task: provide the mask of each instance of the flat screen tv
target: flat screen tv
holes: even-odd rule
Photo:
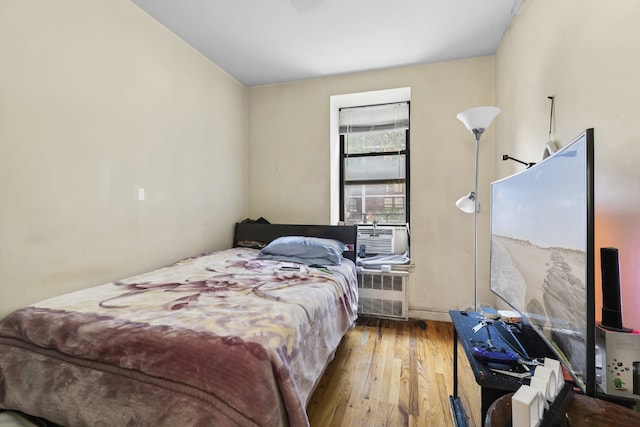
[[[491,224],[490,289],[516,311],[550,346],[585,394],[596,396],[595,367],[594,258],[594,184],[593,129],[588,129],[548,158],[521,172],[491,184]]]

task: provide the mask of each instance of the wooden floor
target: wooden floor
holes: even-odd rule
[[[453,328],[451,323],[431,321],[401,321],[366,318],[359,318],[356,327],[345,336],[325,374],[310,399],[307,410],[311,427],[338,426],[453,426],[449,397],[453,392]],[[459,394],[464,402],[470,426],[480,426],[480,392],[461,347],[459,347]]]

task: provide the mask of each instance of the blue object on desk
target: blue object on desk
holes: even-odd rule
[[[520,358],[519,358],[518,354],[510,350],[502,351],[500,350],[490,349],[480,346],[474,346],[471,350],[472,354],[476,357],[482,361],[499,363],[509,365],[514,365],[518,364]]]

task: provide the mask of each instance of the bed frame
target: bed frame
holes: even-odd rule
[[[233,246],[236,247],[241,246],[240,242],[249,241],[253,241],[258,243],[263,246],[275,239],[282,236],[297,236],[318,237],[338,240],[346,244],[347,248],[343,255],[354,262],[356,261],[356,252],[357,226],[307,225],[285,224],[276,224],[254,223],[247,222],[245,223],[236,223],[235,228]]]

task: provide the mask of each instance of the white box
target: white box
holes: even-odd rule
[[[606,394],[636,399],[640,399],[640,334],[611,331],[597,325],[596,332],[596,358],[598,367],[601,367],[602,379],[600,386]]]
[[[521,385],[512,397],[512,423],[513,427],[536,427],[540,425],[544,410],[544,398],[538,390],[526,385]]]

